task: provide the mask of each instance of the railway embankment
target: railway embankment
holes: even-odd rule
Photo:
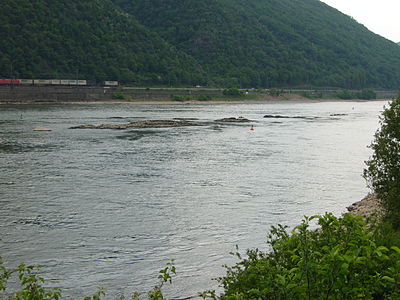
[[[88,86],[36,85],[0,85],[0,104],[3,103],[15,104],[20,103],[51,103],[86,102],[129,101],[137,102],[150,101],[174,101],[181,102],[185,101],[230,100],[248,100],[295,99],[335,99],[337,90],[333,90],[319,91],[317,96],[304,90],[280,90],[284,94],[272,96],[269,90],[243,90],[243,94],[239,97],[235,96],[224,95],[224,90],[216,88],[152,88],[109,86]],[[396,91],[376,91],[377,99],[389,99],[394,97]]]
[[[76,86],[14,86],[10,85],[8,86],[0,86],[0,103],[25,103],[48,102],[52,102],[56,103],[61,102],[84,101],[103,101],[112,99],[114,93],[116,92],[117,88],[111,87]]]
[[[134,101],[163,100],[173,100],[182,101],[192,99],[210,99],[216,96],[222,96],[222,89],[190,89],[178,88],[174,89],[170,88],[130,88],[114,87],[92,86],[33,86],[11,85],[0,86],[0,103],[37,103],[44,102],[49,103],[72,102],[99,102],[115,100]]]

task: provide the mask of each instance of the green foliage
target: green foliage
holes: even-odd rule
[[[271,88],[270,90],[269,88],[268,94],[271,96],[277,97],[282,95],[283,93],[283,91],[275,88]]]
[[[140,1],[126,0],[68,1],[56,0],[50,1],[2,0],[0,12],[0,78],[83,78],[93,82],[112,80],[139,85],[194,86],[192,85],[249,88],[296,85],[333,86],[351,89],[363,89],[367,87],[397,88],[400,81],[400,48],[394,43],[372,33],[356,21],[319,1],[311,0],[276,0],[264,1],[254,0],[204,1],[190,0],[146,0]]]
[[[127,14],[109,0],[86,1],[72,0],[68,1],[56,0],[52,1],[38,0],[33,2],[26,0],[2,0],[0,14],[0,78],[14,77],[19,78],[83,78],[93,82],[101,82],[105,80],[117,80],[123,83],[127,82],[144,85],[149,84],[170,84],[177,85],[195,82],[202,82],[203,71],[195,61],[187,55],[177,50],[151,31],[138,23],[133,16]]]
[[[234,88],[228,88],[223,91],[223,95],[228,96],[242,96],[243,94],[244,93],[239,90],[240,89]]]
[[[3,266],[3,262],[0,256],[0,292],[5,290],[6,289],[6,285],[7,281],[9,278],[11,274],[12,273]]]
[[[176,269],[174,264],[174,260],[170,260],[166,265],[165,268],[161,269],[158,276],[159,282],[154,288],[147,292],[147,299],[150,300],[164,300],[165,298],[162,292],[162,287],[163,287],[165,283],[172,283],[172,276],[176,274]],[[140,298],[143,294],[136,291],[131,295],[131,299],[134,300],[139,300],[142,298]]]
[[[339,97],[337,98],[345,100],[354,99],[354,94],[347,90],[344,90],[336,93],[336,97]]]
[[[367,167],[364,171],[364,176],[367,180],[368,184],[381,200],[386,212],[386,216],[396,229],[400,229],[400,92],[396,99],[390,102],[388,107],[386,107],[380,119],[380,128],[375,134],[375,138],[370,147],[373,151],[372,157],[366,163]]]
[[[270,0],[266,1],[254,0],[230,0],[226,1],[206,0],[171,0],[167,1],[153,0],[134,1],[130,0],[114,0],[112,1],[137,18],[139,22],[155,32],[179,50],[194,58],[207,73],[207,83],[214,86],[243,88],[272,87],[294,85],[332,86],[350,89],[363,89],[367,87],[398,88],[400,80],[400,48],[395,44],[371,32],[353,19],[319,1],[313,0]]]
[[[207,95],[204,94],[200,95],[197,97],[197,100],[201,101],[205,101],[212,100],[212,96],[211,95]]]
[[[319,99],[323,98],[323,96],[322,92],[314,91],[304,91],[303,93],[302,91],[300,95],[306,98],[313,99]]]
[[[376,234],[361,218],[347,214],[339,219],[330,214],[303,219],[303,223],[295,228],[290,236],[282,226],[272,228],[268,243],[272,250],[266,253],[256,250],[247,250],[247,258],[243,259],[235,266],[228,269],[226,277],[219,278],[225,290],[220,299],[380,299],[398,299],[400,295],[400,249],[395,246],[389,247],[377,243]],[[321,228],[317,230],[310,229],[310,223],[316,219]]]
[[[124,100],[126,98],[125,94],[121,92],[116,92],[118,93],[114,93],[112,96],[113,99]]]
[[[363,90],[357,94],[359,100],[360,99],[367,100],[376,99],[377,95],[376,94],[373,90]]]
[[[93,296],[89,297],[85,297],[84,300],[100,300],[102,296],[105,296],[105,293],[103,289],[101,288],[98,289],[98,290]]]
[[[38,267],[36,266],[27,266],[24,264],[19,265],[18,269],[14,270],[8,270],[2,265],[2,261],[0,259],[0,270],[3,274],[0,274],[0,291],[6,291],[6,281],[10,278],[13,273],[18,273],[18,276],[21,288],[17,291],[12,293],[7,299],[12,300],[56,300],[60,299],[61,295],[61,291],[58,289],[46,289],[41,285],[44,283],[44,279],[36,274]]]
[[[356,92],[345,90],[341,91],[336,93],[336,97],[337,97],[344,100],[357,99],[367,100],[376,99],[376,93],[372,90],[363,90],[359,92]]]
[[[283,226],[272,227],[268,242],[270,250],[266,253],[256,249],[247,251],[247,257],[243,259],[240,253],[234,253],[241,261],[227,270],[227,275],[219,279],[224,289],[224,293],[217,297],[215,291],[206,291],[198,294],[204,299],[208,298],[216,300],[259,299],[328,299],[332,300],[351,299],[400,299],[400,253],[398,233],[394,232],[391,226],[385,223],[375,226],[366,223],[362,218],[347,214],[340,219],[328,213],[322,216],[305,217],[302,223],[294,228],[291,234],[287,233],[287,228]],[[36,267],[21,265],[15,270],[7,270],[0,259],[0,292],[6,291],[6,282],[12,274],[17,273],[22,288],[3,299],[14,300],[60,300],[61,294],[59,289],[45,289],[42,285],[44,280],[35,273]],[[129,299],[138,300],[145,298],[152,300],[165,300],[162,289],[166,283],[172,283],[172,276],[177,272],[172,259],[158,274],[159,283],[147,293],[134,292]],[[87,300],[99,300],[106,295],[100,288],[93,296],[83,298]],[[318,229],[310,225],[319,224]],[[394,236],[396,243],[392,244]],[[123,295],[119,299],[126,299]]]
[[[47,289],[42,286],[45,280],[41,277],[35,273],[39,270],[39,266],[26,266],[25,264],[21,264],[18,269],[10,270],[4,267],[2,259],[0,257],[0,299],[9,300],[56,300],[61,299],[61,290],[57,288],[53,289]],[[166,267],[160,270],[158,275],[159,283],[154,288],[147,292],[147,300],[165,300],[164,296],[162,292],[162,288],[166,282],[172,283],[172,276],[176,274],[176,269],[174,264],[174,260],[170,260],[166,265]],[[16,292],[9,292],[7,290],[6,284],[11,275],[18,273],[18,276],[20,287]],[[84,300],[101,300],[105,293],[102,288],[98,288],[98,291],[90,297],[84,297]],[[139,300],[143,293],[135,292],[129,297],[134,300]],[[123,295],[120,299],[126,299]],[[7,297],[5,292],[8,292],[8,293]]]
[[[190,97],[192,96],[178,95],[171,95],[170,98],[171,100],[176,101],[185,101],[193,99]]]

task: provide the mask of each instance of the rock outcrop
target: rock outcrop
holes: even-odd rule
[[[311,119],[316,119],[319,117],[307,116],[294,116],[278,115],[271,115],[267,114],[266,116],[265,114],[263,118],[267,118],[282,119],[308,119],[313,120]]]
[[[70,127],[70,129],[117,129],[121,130],[131,128],[161,128],[174,127],[197,126],[203,126],[199,124],[185,120],[144,120],[142,121],[138,121],[132,122],[125,124],[109,124],[93,125],[89,124],[85,125],[81,125]]]
[[[252,122],[254,121],[241,117],[236,118],[234,117],[230,117],[228,118],[224,118],[215,120],[215,122],[226,122],[230,123],[228,122],[235,123],[245,123]]]

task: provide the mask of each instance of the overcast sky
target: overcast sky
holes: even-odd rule
[[[364,25],[371,31],[397,43],[400,42],[400,0],[320,0],[323,2],[354,18],[358,22]]]

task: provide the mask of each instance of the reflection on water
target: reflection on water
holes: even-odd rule
[[[126,130],[125,129],[124,134],[120,134],[120,135],[116,137],[119,139],[126,139],[132,141],[134,141],[140,139],[149,135],[157,135],[159,132],[155,130],[152,131],[148,130]]]
[[[152,287],[159,269],[171,258],[176,259],[178,276],[169,292],[171,296],[187,296],[217,285],[210,279],[224,274],[222,265],[235,262],[228,254],[238,245],[243,250],[249,247],[263,248],[267,230],[275,223],[296,225],[303,216],[331,211],[338,215],[368,192],[361,176],[363,164],[370,152],[367,148],[378,125],[378,115],[384,103],[380,102],[292,103],[204,105],[78,105],[2,106],[0,112],[0,254],[12,266],[22,261],[42,265],[44,274],[51,286],[59,286],[72,298],[90,294],[99,286],[105,287],[110,300],[115,295]],[[139,120],[175,118],[194,119],[207,126],[178,128],[119,130],[72,130],[67,128],[82,124],[123,123]],[[216,119],[240,116],[253,120],[254,131],[249,130],[251,124],[215,124]],[[34,132],[36,125],[51,128],[52,132]]]

